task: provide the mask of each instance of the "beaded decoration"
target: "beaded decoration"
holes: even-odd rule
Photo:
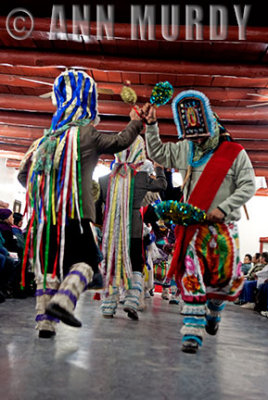
[[[154,204],[155,211],[159,218],[164,220],[164,222],[168,222],[180,225],[187,226],[194,224],[198,224],[206,222],[206,213],[202,210],[197,207],[187,203],[184,203],[171,200],[167,200]]]

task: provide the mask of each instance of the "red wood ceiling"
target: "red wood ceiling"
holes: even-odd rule
[[[0,18],[0,156],[9,157],[8,165],[16,166],[33,140],[42,135],[43,129],[48,128],[54,108],[50,100],[38,96],[51,90],[51,85],[58,74],[67,67],[76,66],[84,68],[96,81],[101,91],[99,98],[99,109],[101,117],[100,130],[104,132],[116,132],[122,129],[128,120],[129,107],[120,100],[120,91],[125,80],[130,80],[141,104],[148,100],[153,86],[157,81],[168,80],[173,84],[176,94],[185,89],[194,88],[203,92],[208,96],[215,111],[235,139],[241,143],[247,150],[255,169],[256,175],[264,175],[268,180],[268,106],[252,108],[246,106],[264,102],[268,96],[268,75],[267,56],[268,29],[247,27],[247,41],[237,41],[237,27],[229,27],[228,37],[226,41],[210,42],[208,34],[208,27],[204,27],[204,41],[187,41],[182,39],[172,42],[165,41],[161,35],[160,27],[156,27],[156,36],[155,41],[130,40],[130,24],[115,23],[114,39],[97,41],[95,37],[96,27],[92,23],[91,30],[92,39],[89,43],[73,41],[71,36],[69,41],[49,40],[50,20],[45,19],[35,19],[35,28],[30,38],[20,41],[12,39],[6,31],[4,17]],[[158,115],[163,141],[177,141],[177,136],[170,105],[158,108]],[[48,82],[47,86],[37,82],[30,82],[22,78]],[[71,21],[66,25],[71,33]],[[184,37],[182,26],[180,37]]]

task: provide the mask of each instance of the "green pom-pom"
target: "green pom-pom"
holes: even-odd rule
[[[197,207],[191,205],[187,203],[183,203],[171,200],[163,201],[158,203],[154,205],[155,211],[159,218],[163,219],[165,223],[171,221],[174,223],[179,225],[188,226],[194,224],[204,223],[206,220],[206,213],[202,210]]]
[[[152,91],[152,93],[150,99],[150,103],[159,106],[166,104],[172,97],[174,92],[173,86],[167,81],[163,82],[160,82],[155,85]]]

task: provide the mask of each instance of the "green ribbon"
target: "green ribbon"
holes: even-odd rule
[[[53,179],[53,174],[51,171],[50,178],[49,197],[49,203],[47,212],[47,216],[46,235],[45,256],[44,259],[44,279],[43,288],[46,289],[46,281],[48,265],[49,252],[50,238],[51,215],[52,203],[52,199]]]

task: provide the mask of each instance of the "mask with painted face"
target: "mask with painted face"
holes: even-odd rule
[[[179,138],[192,140],[202,138],[206,138],[215,136],[217,124],[216,119],[211,108],[209,100],[202,92],[192,90],[188,90],[180,93],[176,96],[172,103],[172,107],[174,119],[177,129]]]

